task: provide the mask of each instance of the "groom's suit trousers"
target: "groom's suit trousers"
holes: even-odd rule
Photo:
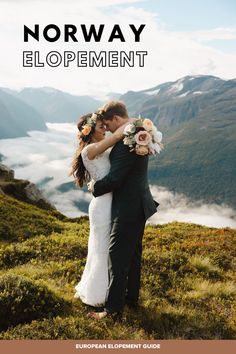
[[[110,236],[108,264],[109,278],[109,283],[105,305],[105,310],[109,312],[122,312],[126,299],[130,302],[134,303],[138,301],[140,285],[141,266],[142,246],[142,240],[146,221],[144,216],[140,215],[136,221],[116,221],[112,223],[112,228]]]

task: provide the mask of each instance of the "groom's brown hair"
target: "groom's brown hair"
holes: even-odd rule
[[[109,120],[111,120],[115,114],[123,118],[128,118],[128,113],[127,109],[125,105],[122,101],[116,101],[113,100],[109,101],[101,107],[100,111],[102,115],[102,119]]]

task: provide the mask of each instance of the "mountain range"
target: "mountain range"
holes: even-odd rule
[[[162,84],[151,89],[137,92],[130,91],[119,98],[125,102],[132,116],[151,117],[159,129],[163,132],[165,149],[159,156],[151,158],[149,173],[151,183],[168,187],[171,191],[183,193],[191,198],[219,204],[225,203],[236,208],[236,168],[235,161],[236,145],[235,141],[236,133],[236,80],[225,80],[212,76],[187,76],[176,81]]]
[[[0,138],[12,138],[24,136],[27,136],[27,132],[31,130],[46,130],[46,122],[56,123],[76,122],[81,115],[90,111],[92,112],[98,108],[102,102],[88,96],[76,96],[51,88],[45,87],[43,88],[25,88],[20,91],[16,91],[5,88],[0,88]]]
[[[217,77],[206,75],[199,75],[195,76],[187,76],[173,82],[168,82],[140,91],[130,91],[120,96],[116,93],[107,94],[125,102],[131,116],[149,117],[163,133],[163,142],[165,147],[161,154],[150,159],[149,175],[151,183],[165,187],[174,192],[182,193],[194,199],[212,203],[225,204],[236,208],[236,169],[234,159],[236,148],[235,140],[236,132],[235,120],[236,116],[236,79],[230,80],[224,80]],[[0,138],[13,137],[26,135],[28,130],[45,130],[45,122],[77,122],[77,117],[86,112],[93,111],[103,103],[88,96],[76,96],[50,88],[26,88],[19,92],[6,89],[0,89],[0,113],[1,121]]]

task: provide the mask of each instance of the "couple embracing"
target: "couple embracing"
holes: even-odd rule
[[[138,305],[141,269],[142,241],[146,220],[156,212],[159,204],[153,200],[149,187],[147,174],[148,164],[148,153],[143,150],[144,146],[136,144],[136,148],[130,149],[134,140],[133,136],[129,139],[128,134],[132,132],[132,127],[139,126],[138,119],[129,118],[126,107],[121,101],[110,101],[95,113],[82,116],[77,124],[78,130],[79,146],[73,161],[71,173],[75,178],[76,184],[82,187],[84,183],[88,183],[88,189],[93,195],[89,208],[89,217],[90,231],[88,243],[88,251],[86,263],[80,282],[75,286],[75,298],[80,298],[83,303],[101,309],[90,313],[87,315],[99,320],[109,315],[112,319],[121,318],[125,304],[136,309]],[[112,132],[109,136],[104,135],[106,131]],[[143,128],[138,128],[140,132],[145,132]],[[146,123],[152,123],[147,118]]]

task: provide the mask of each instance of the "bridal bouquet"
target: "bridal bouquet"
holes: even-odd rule
[[[126,126],[124,130],[124,134],[125,136],[123,140],[124,144],[129,146],[131,151],[135,151],[139,155],[154,155],[160,152],[163,148],[163,144],[161,143],[162,139],[162,133],[159,131],[157,129],[151,120],[147,118],[138,118],[131,123]]]

